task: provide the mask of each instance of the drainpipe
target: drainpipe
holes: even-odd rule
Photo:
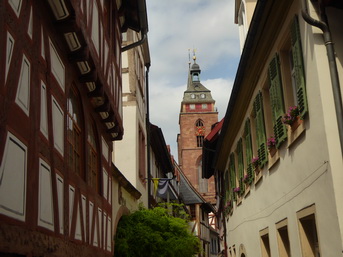
[[[147,145],[147,184],[148,190],[147,188],[148,200],[148,207],[150,210],[151,206],[151,198],[150,200],[151,192],[151,167],[150,158],[151,160],[150,153],[151,142],[150,137],[150,124],[149,105],[149,73],[150,63],[146,64],[146,125]]]
[[[328,58],[329,64],[330,74],[334,99],[339,136],[341,149],[341,154],[343,157],[343,116],[342,99],[338,74],[336,61],[334,47],[331,37],[331,34],[327,23],[320,21],[316,20],[310,16],[308,10],[307,5],[307,1],[303,0],[303,4],[302,15],[303,19],[309,24],[313,26],[317,27],[322,30]]]
[[[124,52],[131,49],[136,47],[142,44],[146,41],[147,37],[147,36],[146,32],[142,32],[142,34],[141,32],[142,38],[138,41],[126,46],[122,47],[121,51]]]

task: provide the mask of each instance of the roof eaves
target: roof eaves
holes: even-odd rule
[[[232,113],[240,88],[241,83],[244,77],[245,70],[249,59],[252,53],[252,51],[260,24],[261,19],[263,18],[263,14],[266,6],[268,2],[267,0],[259,0],[256,5],[256,6],[249,30],[246,38],[245,43],[237,71],[229,102],[224,118],[224,122],[222,128],[222,132],[220,135],[216,150],[214,163],[218,162],[219,153],[220,153],[226,132],[230,123],[230,117]]]

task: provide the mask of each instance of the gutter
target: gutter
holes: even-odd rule
[[[147,14],[146,5],[146,1],[144,0],[138,0],[139,16],[140,20],[141,32],[141,39],[138,41],[126,46],[121,48],[121,51],[124,52],[131,49],[136,47],[142,44],[146,41],[147,37],[148,27]]]
[[[302,16],[305,21],[309,24],[318,28],[322,30],[328,58],[330,73],[332,87],[336,114],[341,151],[341,155],[343,156],[343,116],[342,97],[340,88],[340,84],[338,74],[335,54],[334,45],[332,41],[331,34],[329,29],[328,24],[322,21],[316,20],[310,16],[308,10],[306,0],[303,0],[302,12]],[[326,17],[324,7],[323,9],[324,18]]]

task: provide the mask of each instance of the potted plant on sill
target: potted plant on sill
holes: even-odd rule
[[[290,106],[286,114],[282,117],[282,123],[290,126],[292,131],[295,131],[299,126],[302,122],[299,115],[299,110],[298,106]]]
[[[233,192],[239,194],[241,190],[240,187],[237,187],[233,189]]]
[[[246,184],[250,184],[250,178],[249,174],[246,174],[243,179],[243,182]]]
[[[274,136],[272,136],[268,138],[267,141],[267,146],[271,157],[273,157],[275,154],[277,150],[276,147],[276,140]]]
[[[232,205],[231,201],[228,201],[224,207],[224,215],[227,216],[230,212],[232,209]]]
[[[253,159],[252,157],[251,163],[253,167],[255,172],[258,173],[259,171],[259,166],[258,168],[259,162],[259,158],[258,157],[254,157]]]

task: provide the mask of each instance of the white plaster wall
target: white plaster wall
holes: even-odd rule
[[[123,121],[124,131],[123,140],[114,142],[114,147],[113,158],[114,162],[117,167],[134,186],[139,182],[138,179],[138,140],[137,136],[138,134],[136,106],[125,106],[123,109],[123,114],[124,118]]]
[[[321,33],[319,29],[307,25],[301,17],[301,13],[298,11],[301,34],[305,34],[302,38],[307,86],[307,93],[309,113],[305,121],[305,132],[291,145],[284,144],[279,151],[280,159],[270,170],[264,167],[262,179],[257,185],[253,185],[250,192],[234,210],[227,223],[227,234],[228,246],[244,244],[248,256],[258,256],[261,251],[259,231],[268,227],[271,252],[271,256],[278,256],[276,229],[275,224],[283,219],[288,218],[288,230],[292,256],[301,256],[301,250],[296,212],[314,203],[316,207],[316,222],[321,256],[341,256],[342,252],[343,210],[342,201],[343,189],[342,185],[343,175],[342,155],[338,138],[338,132],[326,52]],[[341,63],[338,68],[342,74],[342,68]],[[342,52],[341,43],[338,47]],[[237,141],[241,135],[237,135]]]
[[[129,77],[128,73],[123,73],[122,76],[122,91],[123,95],[130,92],[129,83]],[[128,100],[124,98],[126,97],[125,96],[123,98],[123,102],[125,102]]]
[[[248,27],[250,26],[251,20],[254,13],[255,8],[256,6],[257,0],[246,0],[246,14]]]
[[[113,198],[112,207],[113,219],[115,220],[116,217],[119,210],[121,206],[125,206],[129,209],[128,210],[132,212],[138,209],[138,205],[139,201],[138,201],[132,196],[122,187],[120,187],[121,192],[122,196],[125,200],[125,203],[119,203],[119,184],[117,180],[115,179],[114,178],[112,185],[112,190]]]
[[[112,194],[113,198],[112,205],[112,228],[114,238],[115,236],[116,231],[115,231],[117,224],[124,213],[123,214],[122,209],[126,209],[127,211],[131,213],[137,210],[138,210],[138,206],[141,201],[134,198],[125,188],[121,187],[116,179],[114,179],[112,185]],[[120,194],[121,194],[121,198],[125,200],[121,202],[119,202],[119,195]],[[119,193],[119,189],[120,189],[120,193]]]
[[[122,53],[122,68],[128,68],[129,64],[128,66],[128,51],[126,51]]]

